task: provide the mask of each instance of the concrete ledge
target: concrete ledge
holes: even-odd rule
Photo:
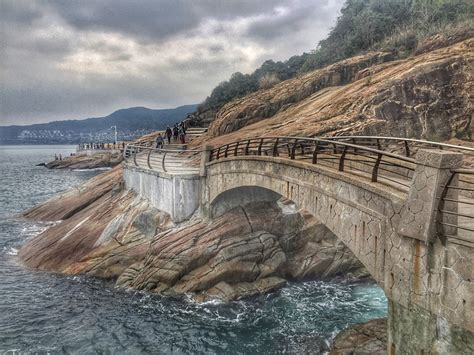
[[[134,190],[139,195],[150,201],[154,207],[169,214],[174,222],[178,223],[187,219],[196,211],[200,204],[201,192],[201,178],[197,175],[173,175],[158,173],[148,170],[137,168],[131,168],[127,165],[124,165],[124,179],[126,188]]]

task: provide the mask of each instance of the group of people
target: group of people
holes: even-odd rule
[[[164,133],[164,137],[160,132],[155,140],[156,148],[163,148],[164,143],[166,138],[168,144],[171,144],[171,141],[173,138],[173,142],[178,142],[178,139],[181,144],[186,144],[186,123],[183,121],[178,124],[175,124],[172,129],[169,125],[166,129]]]
[[[122,148],[123,150],[125,147],[125,142],[115,144],[117,143],[113,142],[115,143],[83,143],[79,145],[79,150],[97,150],[114,149],[118,148],[118,149]]]

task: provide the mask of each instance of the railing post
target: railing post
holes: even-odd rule
[[[405,140],[404,142],[405,148],[405,153],[406,157],[410,157],[410,151],[408,141]]]
[[[337,170],[341,171],[344,171],[344,165],[345,157],[347,150],[347,146],[344,146],[343,151],[340,157],[339,162],[339,169]]]
[[[217,151],[216,159],[217,161],[220,157],[220,153],[221,147],[219,147]]]
[[[297,142],[299,140],[295,139],[294,143],[291,150],[290,159],[294,160],[295,158],[295,154]]]
[[[168,153],[164,152],[163,155],[162,162],[162,166],[163,172],[167,172],[165,165],[165,161],[166,155]]]
[[[319,149],[319,143],[320,142],[316,141],[314,150],[313,151],[312,162],[313,164],[317,164],[317,157]]]
[[[248,155],[249,153],[250,139],[248,139],[245,149],[245,155]]]
[[[234,156],[237,156],[238,155],[239,141],[237,141],[236,144],[234,151]]]
[[[138,168],[137,160],[136,162],[136,157],[138,153],[136,149],[134,152],[134,156],[133,160],[136,167],[137,166]]]
[[[200,172],[200,176],[203,177],[207,175],[207,173],[206,164],[211,161],[211,155],[213,148],[211,145],[206,145],[201,153]]]
[[[227,158],[228,156],[229,143],[228,145],[227,143],[224,153],[224,157]]]
[[[147,164],[150,170],[152,170],[152,168],[150,162],[150,157],[152,150],[150,149],[148,153],[147,160]]]
[[[373,182],[377,182],[378,180],[378,172],[381,161],[383,156],[382,153],[380,153],[377,155],[377,159],[375,163],[373,168],[371,181]]]
[[[261,154],[261,151],[264,139],[265,138],[261,138],[261,140],[260,140],[258,148],[257,153],[260,157]]]
[[[416,160],[416,166],[409,191],[407,200],[401,212],[401,217],[397,230],[400,235],[413,238],[427,243],[434,242],[436,235],[436,219],[444,190],[448,184],[456,184],[453,180],[451,170],[456,169],[462,166],[463,154],[454,152],[421,149],[417,151]],[[452,207],[457,213],[457,202]]]
[[[274,144],[272,153],[273,157],[277,157],[279,155],[278,152],[278,148],[279,138],[276,138],[275,144]]]

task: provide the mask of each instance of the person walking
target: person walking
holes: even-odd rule
[[[178,139],[179,133],[177,125],[176,124],[173,128],[173,136],[175,143]]]
[[[156,148],[161,149],[163,148],[164,140],[161,134],[160,132],[156,138],[155,142],[156,144]]]
[[[183,128],[181,126],[179,129],[179,137],[181,144],[185,144],[185,133]]]
[[[173,133],[170,127],[168,125],[167,128],[165,132],[166,137],[169,145],[170,143],[171,145],[171,138],[173,134]]]

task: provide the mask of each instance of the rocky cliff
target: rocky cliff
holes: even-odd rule
[[[199,141],[217,145],[234,140],[258,136],[311,136],[356,134],[381,135],[422,138],[432,140],[447,140],[454,137],[471,140],[473,129],[472,112],[473,108],[474,38],[401,60],[389,61],[390,53],[374,53],[356,57],[281,83],[270,89],[261,91],[229,103],[218,112],[209,129],[209,135]]]

